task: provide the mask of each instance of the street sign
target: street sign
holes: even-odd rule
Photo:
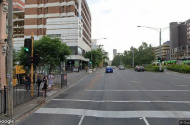
[[[23,69],[23,66],[16,65],[15,67],[16,69],[16,74],[23,74],[27,72]]]

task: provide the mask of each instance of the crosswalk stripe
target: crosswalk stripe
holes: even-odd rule
[[[129,92],[139,92],[137,91],[142,92],[142,91],[145,92],[143,91],[148,92],[190,92],[190,90],[84,90],[87,91],[92,92],[90,91],[94,92],[98,91],[97,92],[101,91],[99,92],[105,92],[103,91],[107,92],[105,91],[112,92],[122,92],[122,91],[126,92],[124,91]]]
[[[155,100],[128,100],[124,101],[110,100],[85,100],[71,99],[52,99],[52,101],[69,101],[84,102],[91,102],[100,103],[98,102],[102,103],[106,102],[107,103],[190,103],[190,101],[169,101]]]
[[[93,117],[110,118],[143,118],[143,117],[150,118],[190,118],[190,111],[112,111],[94,110],[80,109],[62,108],[41,108],[36,111],[35,112],[35,113],[46,114],[59,114],[74,115],[89,116]]]

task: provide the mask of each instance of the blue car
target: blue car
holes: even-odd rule
[[[113,73],[113,68],[111,66],[107,66],[106,69],[106,71],[104,72],[109,73]]]

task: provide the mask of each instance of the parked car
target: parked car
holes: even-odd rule
[[[113,68],[111,66],[107,66],[105,72],[108,73],[113,73]]]
[[[125,70],[125,67],[121,65],[119,66],[119,70]]]
[[[133,69],[138,72],[139,70],[140,72],[143,71],[144,73],[144,67],[142,66],[137,66]]]

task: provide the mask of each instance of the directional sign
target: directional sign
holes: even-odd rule
[[[23,66],[16,65],[15,69],[16,67],[16,74],[23,74],[27,72],[23,69]]]

